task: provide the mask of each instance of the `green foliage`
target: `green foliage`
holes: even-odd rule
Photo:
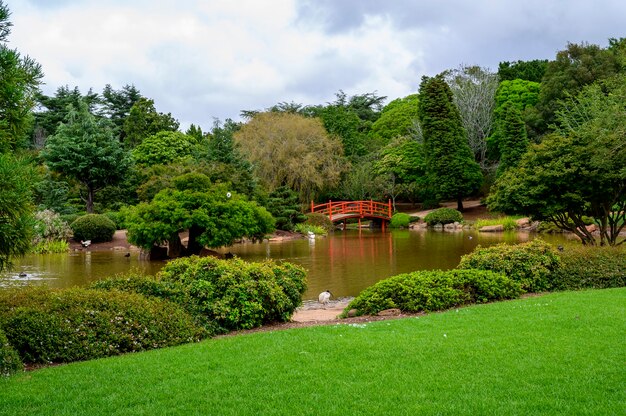
[[[501,174],[508,169],[516,166],[523,155],[528,149],[529,143],[526,132],[526,128],[520,112],[512,103],[508,102],[503,109],[505,115],[501,127],[499,149],[501,156],[497,174]]]
[[[16,373],[23,370],[23,365],[18,353],[11,345],[1,327],[0,328],[0,377],[6,377]]]
[[[496,300],[511,299],[517,298],[521,292],[520,285],[503,274],[482,270],[452,270],[446,271],[435,270],[431,271],[419,271],[398,275],[381,281],[363,291],[346,307],[346,311],[352,309],[356,309],[358,314],[375,314],[386,309],[397,308],[404,312],[437,311],[472,303],[482,303]]]
[[[328,231],[323,227],[304,223],[299,223],[294,227],[294,231],[303,234],[307,234],[311,232],[316,235],[327,235]]]
[[[330,219],[326,215],[318,213],[308,213],[304,215],[306,215],[307,219],[304,224],[313,226],[317,226],[321,227],[327,231],[325,232],[329,232],[334,229],[334,225]]]
[[[600,289],[626,286],[626,250],[622,247],[601,247],[567,246],[559,253],[560,261],[560,267],[554,271],[553,281],[557,290],[574,290],[591,288]]]
[[[92,243],[111,241],[116,230],[115,223],[109,219],[106,215],[96,214],[88,214],[78,218],[70,225],[73,231],[75,241],[86,240],[91,240]]]
[[[151,166],[157,164],[167,164],[175,162],[190,156],[194,149],[194,147],[197,143],[195,138],[179,132],[162,131],[146,138],[132,150],[132,156],[135,162],[141,165]]]
[[[64,219],[56,212],[48,210],[41,211],[38,211],[35,215],[34,231],[35,235],[32,243],[35,245],[45,241],[49,242],[54,241],[63,241],[72,237],[72,230]]]
[[[399,98],[392,101],[383,108],[378,119],[373,123],[368,137],[379,146],[383,146],[391,142],[392,139],[399,137],[406,137],[413,134],[416,126],[418,115],[418,94],[413,94],[403,98]]]
[[[269,193],[266,205],[267,210],[271,213],[275,220],[277,229],[290,231],[299,223],[306,221],[307,217],[302,212],[298,193],[286,186],[282,186]]]
[[[260,240],[274,229],[274,218],[263,208],[230,191],[225,185],[214,185],[207,188],[208,178],[201,180],[202,175],[195,174],[177,178],[178,189],[165,189],[159,192],[150,203],[143,203],[123,211],[128,229],[128,237],[130,242],[146,249],[158,244],[178,238],[178,233],[185,230],[190,230],[187,254],[198,254],[203,246],[218,247],[232,244],[235,240],[245,237]]]
[[[474,228],[479,229],[485,226],[503,225],[505,231],[509,231],[514,230],[518,227],[516,220],[522,218],[519,216],[507,216],[503,217],[490,219],[478,219],[474,224]]]
[[[289,320],[295,310],[301,303],[301,297],[306,288],[306,272],[301,267],[287,263],[277,263],[270,261],[259,263],[247,263],[240,259],[222,260],[211,257],[192,257],[174,260],[168,263],[157,276],[162,282],[175,282],[183,285],[185,292],[189,294],[196,315],[201,315],[213,321],[226,330],[247,329],[273,322],[284,322]]]
[[[98,94],[89,89],[87,93],[83,95],[77,86],[72,89],[67,86],[60,86],[55,92],[54,96],[49,96],[39,93],[37,97],[39,110],[35,113],[35,146],[40,147],[45,144],[46,138],[55,134],[60,124],[67,120],[69,114],[72,108],[78,108],[82,103],[86,104],[90,113],[94,114],[99,100]]]
[[[178,130],[179,122],[169,113],[166,114],[157,112],[154,105],[154,101],[144,97],[140,97],[134,103],[130,109],[128,117],[125,118],[123,125],[122,133],[126,147],[132,148],[142,143],[145,138],[152,136],[162,131],[174,132]]]
[[[384,190],[385,194],[390,196],[395,208],[395,201],[397,197],[402,196],[414,201],[425,187],[426,175],[426,170],[423,145],[414,139],[406,137],[398,137],[381,149],[378,159],[373,165],[374,172],[378,175],[382,190]]]
[[[130,114],[130,111],[132,107],[141,97],[140,91],[133,85],[126,85],[120,90],[114,90],[108,83],[104,88],[102,94],[102,103],[103,107],[102,111],[114,125],[121,142],[124,142],[125,138],[125,134],[123,131],[123,126],[126,119]]]
[[[31,167],[24,161],[19,160],[8,154],[0,154],[0,200],[0,272],[10,267],[12,258],[27,253],[30,247],[32,236],[32,195],[30,187],[30,182],[34,176]]]
[[[47,165],[51,169],[62,173],[81,182],[87,189],[87,195],[85,199],[87,213],[93,213],[94,194],[105,186],[120,181],[126,172],[129,164],[128,156],[117,139],[112,132],[110,123],[103,119],[98,119],[89,112],[87,105],[81,101],[78,107],[70,110],[65,123],[58,127],[55,135],[48,138],[42,155]]]
[[[514,245],[501,244],[485,248],[479,246],[471,253],[462,257],[458,269],[470,269],[489,270],[504,274],[514,281],[519,283],[525,292],[541,292],[555,289],[557,285],[554,280],[554,273],[560,266],[560,260],[554,248],[540,239],[536,239],[530,242]]]
[[[181,344],[198,340],[204,336],[204,332],[193,324],[192,318],[180,307],[173,303],[157,299],[149,299],[138,294],[77,288],[65,290],[53,290],[37,287],[27,287],[14,290],[0,291],[0,321],[10,343],[18,352],[22,360],[27,363],[72,362]]]
[[[409,223],[413,221],[411,221],[411,216],[405,213],[394,213],[391,219],[389,226],[391,228],[404,228],[408,227]]]
[[[10,32],[11,23],[8,19],[10,15],[9,9],[4,3],[0,2],[0,50],[0,153],[14,151],[27,145],[27,137],[31,127],[33,119],[31,111],[35,104],[35,96],[42,81],[43,75],[40,65],[30,57],[26,56],[22,57],[18,51],[9,48],[5,43]]]
[[[499,63],[498,70],[498,76],[501,82],[512,81],[516,79],[540,83],[548,65],[548,60],[543,60],[535,59],[537,60],[523,61],[519,60],[515,62],[504,61]]]
[[[441,224],[443,225],[456,222],[463,222],[463,217],[462,213],[457,210],[449,208],[439,208],[429,213],[424,217],[424,221],[430,226],[434,226],[436,224]]]
[[[321,119],[326,130],[330,134],[341,138],[345,156],[352,160],[363,156],[368,153],[371,149],[369,145],[364,123],[355,112],[344,106],[329,105],[315,111],[316,116]]]
[[[492,211],[530,215],[535,219],[551,221],[560,227],[576,234],[584,244],[597,244],[596,239],[585,227],[584,217],[594,217],[600,230],[600,244],[619,245],[619,233],[623,228],[626,217],[626,150],[623,128],[626,122],[626,114],[623,110],[623,103],[626,96],[625,78],[621,76],[611,82],[585,87],[577,97],[562,103],[564,109],[556,114],[559,121],[558,133],[544,137],[541,144],[532,146],[524,155],[515,169],[510,169],[498,178],[487,200],[489,207]]]
[[[102,214],[112,221],[115,224],[116,230],[124,229],[125,227],[124,217],[123,213],[114,211],[110,211],[103,214]]]
[[[428,182],[433,188],[437,196],[442,199],[453,198],[457,200],[459,210],[462,210],[462,198],[477,190],[482,182],[482,177],[480,166],[474,161],[474,157],[467,141],[467,136],[462,124],[459,113],[453,102],[452,92],[441,75],[433,78],[424,77],[420,86],[419,116],[423,134],[428,178]]]
[[[66,253],[69,251],[70,246],[68,242],[64,240],[60,241],[47,240],[43,240],[38,243],[31,248],[30,252],[36,254]]]
[[[576,96],[584,86],[592,84],[597,81],[610,78],[623,70],[620,55],[610,48],[601,48],[600,46],[583,42],[582,44],[568,43],[566,50],[558,51],[555,60],[548,63],[542,82],[539,98],[537,105],[543,124],[543,133],[555,122],[556,112],[559,108],[559,101],[569,96]]]

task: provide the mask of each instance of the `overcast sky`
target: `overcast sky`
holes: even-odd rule
[[[283,101],[316,104],[332,101],[340,89],[350,95],[375,91],[389,100],[416,92],[422,75],[433,75],[461,64],[478,65],[496,70],[499,62],[509,60],[551,59],[570,42],[586,41],[606,46],[610,37],[623,37],[626,18],[626,0],[502,0],[430,0],[102,0],[4,0],[12,12],[13,31],[9,38],[11,46],[41,63],[45,74],[43,91],[50,96],[61,85],[100,92],[106,83],[117,89],[133,83],[145,97],[154,99],[158,111],[171,113],[185,127],[192,123],[207,129],[214,119],[238,118],[241,110],[262,109]]]

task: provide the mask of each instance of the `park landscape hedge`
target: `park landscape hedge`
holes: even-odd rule
[[[89,240],[93,243],[104,242],[111,241],[117,228],[115,223],[105,215],[95,214],[88,214],[78,218],[71,223],[73,233],[75,241],[85,240]]]

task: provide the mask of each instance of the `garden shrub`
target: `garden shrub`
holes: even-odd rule
[[[395,213],[392,217],[389,226],[391,228],[404,228],[408,227],[409,223],[414,222],[409,214],[403,213]]]
[[[398,275],[381,281],[361,292],[348,306],[345,310],[356,309],[358,315],[367,314],[375,314],[385,309],[396,308],[406,312],[436,311],[466,304],[487,302],[497,300],[517,298],[521,292],[520,284],[513,281],[503,274],[481,270],[460,270],[456,269],[445,271],[437,270],[412,272]]]
[[[24,362],[33,363],[68,362],[90,359],[181,344],[199,340],[205,336],[205,332],[194,324],[193,318],[178,305],[161,299],[150,299],[139,294],[78,288],[63,290],[55,290],[38,287],[27,287],[18,289],[0,291],[0,323],[10,343],[17,351]]]
[[[269,260],[259,263],[247,263],[240,259],[221,260],[211,257],[194,257],[172,260],[158,273],[157,278],[164,282],[178,282],[182,284],[193,303],[194,313],[202,315],[226,330],[246,329],[277,321],[282,322],[289,320],[295,310],[301,303],[301,297],[306,288],[305,278],[307,273],[301,267],[286,263],[277,263]]]
[[[430,226],[437,224],[441,224],[443,225],[456,222],[462,222],[463,218],[462,214],[457,210],[449,208],[440,208],[431,212],[425,216],[424,221]]]
[[[311,232],[316,235],[327,235],[328,233],[326,229],[320,226],[312,225],[304,223],[299,223],[294,227],[294,231],[302,234],[306,234],[310,232]]]
[[[626,286],[626,247],[591,247],[590,246],[567,246],[559,255],[561,262],[560,267],[553,272],[555,288],[561,290],[574,290],[586,288],[594,288],[599,289]]]
[[[547,243],[538,238],[530,242],[514,245],[500,244],[485,248],[478,246],[473,252],[462,257],[458,269],[474,269],[489,270],[505,274],[513,280],[520,283],[523,290],[527,292],[535,292],[548,291],[554,289],[554,273],[560,266],[560,261],[555,249]]]
[[[116,230],[116,227],[114,222],[104,215],[94,214],[87,214],[75,220],[71,225],[74,235],[74,240],[91,240],[93,243],[111,241]]]
[[[80,217],[85,215],[85,213],[72,213],[70,214],[62,214],[60,215],[61,219],[67,223],[69,225],[71,225],[74,221]]]
[[[14,374],[23,369],[23,365],[18,353],[10,344],[4,332],[0,328],[0,377],[5,377]]]
[[[307,218],[304,224],[318,226],[323,227],[328,233],[334,229],[334,225],[330,219],[326,215],[318,213],[309,213],[305,214]]]
[[[124,229],[124,217],[122,213],[118,211],[108,211],[110,212],[105,212],[103,215],[107,217],[109,219],[114,223],[117,230]]]

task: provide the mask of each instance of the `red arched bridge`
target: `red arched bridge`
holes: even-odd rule
[[[383,229],[386,222],[390,221],[392,214],[391,200],[385,203],[370,200],[368,201],[328,201],[330,202],[315,205],[311,200],[311,213],[319,213],[328,216],[332,222],[337,222],[344,221],[349,218],[358,218],[360,223],[360,219],[375,219],[382,220]]]

